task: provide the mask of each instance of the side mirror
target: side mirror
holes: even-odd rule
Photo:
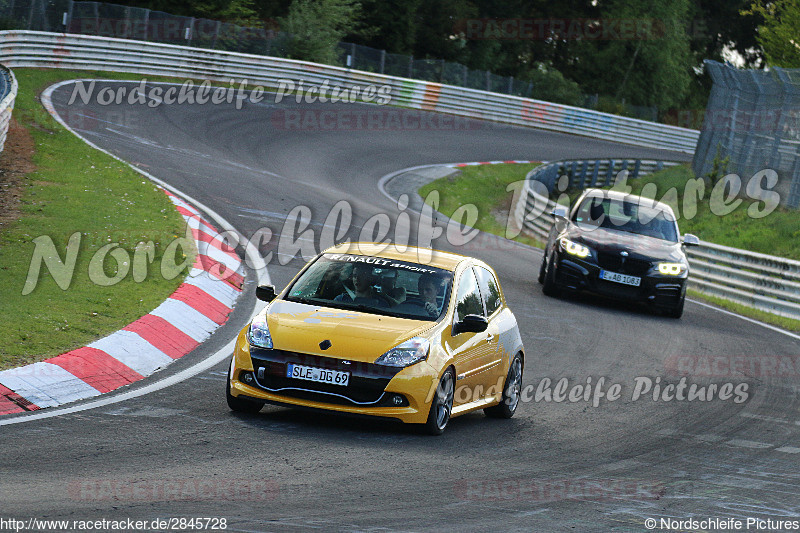
[[[462,321],[458,322],[452,327],[452,336],[465,332],[479,333],[485,331],[488,327],[488,322],[486,318],[480,315],[471,314],[465,316]]]
[[[260,300],[267,302],[270,302],[275,299],[277,295],[275,289],[274,285],[262,285],[256,287],[256,297]]]
[[[698,237],[692,234],[688,233],[684,235],[683,240],[683,244],[686,246],[696,246],[700,245],[700,241]]]
[[[568,214],[568,207],[561,205],[556,205],[550,213],[554,218],[567,218]]]

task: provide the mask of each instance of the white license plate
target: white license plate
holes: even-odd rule
[[[345,386],[348,385],[350,373],[335,370],[331,370],[293,364],[287,364],[287,377],[323,383]]]
[[[600,278],[605,280],[623,284],[633,286],[639,286],[642,278],[609,271],[601,270],[600,274]]]

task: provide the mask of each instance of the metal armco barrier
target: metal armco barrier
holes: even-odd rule
[[[800,261],[762,254],[702,241],[700,245],[686,248],[691,267],[688,286],[702,292],[774,314],[800,320]],[[557,204],[547,196],[553,189],[557,180],[566,175],[571,185],[580,188],[611,185],[614,179],[608,169],[623,170],[623,164],[629,172],[630,178],[636,169],[640,176],[678,163],[634,160],[610,166],[611,161],[559,161],[540,166],[529,172],[513,210],[515,223],[526,233],[543,242],[547,240],[552,223],[551,211]]]
[[[4,148],[5,142],[17,93],[18,87],[16,79],[12,72],[7,68],[0,65],[0,153]]]
[[[579,108],[479,90],[382,75],[319,64],[261,56],[139,41],[82,35],[27,31],[1,31],[0,36],[0,62],[10,67],[44,67],[70,69],[100,70],[181,77],[201,77],[219,81],[247,79],[249,83],[276,88],[280,79],[303,80],[306,87],[326,81],[332,86],[348,86],[370,84],[391,86],[392,104],[419,109],[586,136],[635,145],[694,153],[699,131],[617,116]]]

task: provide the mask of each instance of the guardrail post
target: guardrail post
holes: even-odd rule
[[[569,188],[572,189],[576,187],[576,182],[575,180],[577,172],[576,172],[579,161],[573,161],[570,166],[568,171],[569,179]]]
[[[593,188],[596,186],[599,172],[600,161],[595,159],[593,171],[591,176],[591,180],[589,186],[589,188]]]
[[[641,161],[642,160],[639,159],[635,160],[634,168],[633,172],[632,179],[634,179],[638,178],[641,166]]]
[[[603,186],[607,186],[612,183],[616,163],[614,159],[610,159],[608,168]]]

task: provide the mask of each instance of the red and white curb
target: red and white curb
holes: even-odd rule
[[[499,160],[495,161],[475,162],[460,163],[456,163],[447,165],[441,165],[450,168],[459,168],[471,166],[487,165],[508,164],[542,164],[546,163],[545,161],[533,160]]]
[[[196,208],[165,190],[167,195],[185,220],[197,246],[198,253],[193,267],[181,286],[157,308],[122,329],[88,345],[44,361],[0,372],[0,416],[42,409],[97,396],[142,379],[165,367],[191,351],[211,335],[217,328],[225,323],[242,289],[244,268],[238,255],[223,242],[217,229],[205,220]]]

